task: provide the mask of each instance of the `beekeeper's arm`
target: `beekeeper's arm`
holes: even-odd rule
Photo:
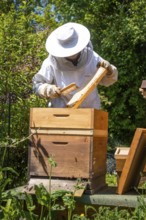
[[[60,88],[55,85],[54,82],[53,71],[51,67],[51,66],[48,65],[48,60],[46,59],[43,63],[41,68],[37,74],[36,73],[32,80],[33,85],[33,89],[36,94],[37,95],[44,98],[55,98],[59,96],[60,94]]]

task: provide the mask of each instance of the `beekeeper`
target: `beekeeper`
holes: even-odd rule
[[[103,67],[108,68],[108,72],[104,78],[100,81],[100,85],[109,86],[116,82],[118,77],[118,72],[116,67],[105,60],[95,52],[93,51],[93,47],[90,38],[90,33],[88,29],[84,26],[80,24],[76,23],[69,22],[59,27],[52,32],[47,39],[46,44],[46,50],[48,51],[49,55],[44,61],[39,71],[34,75],[33,80],[33,89],[38,96],[46,98],[49,98],[50,106],[56,108],[54,107],[60,108],[65,107],[76,91],[71,92],[71,94],[63,95],[59,92],[63,88],[74,82],[81,89],[92,79],[94,75],[101,63]],[[100,109],[100,100],[97,88],[95,88],[83,102],[79,107],[86,108],[91,108]]]

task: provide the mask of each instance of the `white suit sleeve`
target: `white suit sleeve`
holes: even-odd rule
[[[54,79],[53,76],[53,71],[51,65],[50,66],[47,58],[43,63],[40,70],[35,74],[32,80],[33,86],[33,91],[37,94],[35,95],[39,95],[42,96],[41,91],[43,91],[46,86],[52,84]]]

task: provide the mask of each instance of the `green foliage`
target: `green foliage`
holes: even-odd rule
[[[2,102],[0,106],[0,111],[2,118],[1,127],[3,136],[8,133],[8,126],[10,126],[10,132],[12,137],[20,137],[24,136],[28,133],[29,111],[30,107],[34,105],[37,100],[31,97],[32,93],[32,86],[31,81],[32,77],[37,70],[40,60],[45,53],[41,44],[42,40],[41,34],[36,32],[36,28],[30,25],[34,18],[34,13],[32,12],[28,15],[27,13],[25,16],[24,12],[27,6],[25,5],[20,7],[20,11],[17,12],[12,6],[11,10],[6,14],[2,14],[0,18],[0,25],[1,29],[0,34],[0,45],[2,54],[0,58],[0,67],[1,65],[0,74],[1,83],[0,88],[0,95]],[[25,121],[28,123],[20,123]],[[5,118],[8,121],[4,121]],[[10,121],[8,120],[10,116]]]
[[[84,211],[81,212],[83,213],[76,213],[76,205],[75,200],[72,196],[67,198],[65,204],[61,205],[60,202],[64,197],[68,195],[66,191],[58,192],[56,191],[54,194],[56,193],[56,200],[55,198],[56,203],[51,208],[52,215],[50,218],[49,216],[47,203],[49,198],[51,198],[49,194],[49,197],[45,197],[48,193],[45,188],[41,191],[41,186],[40,186],[36,189],[39,190],[43,193],[40,193],[39,198],[37,197],[39,201],[32,196],[32,195],[24,193],[18,193],[18,192],[14,194],[12,192],[8,194],[7,194],[5,205],[1,206],[0,207],[0,219],[5,220],[9,219],[14,220],[18,219],[43,220],[53,220],[57,219],[58,215],[56,214],[60,212],[60,211],[64,211],[70,204],[74,200],[74,213],[70,216],[66,216],[66,219],[71,220],[79,219],[82,220],[87,220],[91,219],[96,220],[115,220],[119,219],[124,220],[124,219],[129,220],[144,220],[146,216],[146,205],[144,199],[144,197],[142,196],[138,198],[138,205],[134,210],[130,210],[122,208],[122,209],[117,207],[113,208],[107,207],[102,207],[96,208],[93,206],[85,205],[84,207]],[[41,209],[43,208],[43,212],[38,212],[37,209],[39,209],[39,204]],[[41,204],[40,202],[41,199]]]
[[[10,168],[12,167],[8,167],[2,168],[0,165],[0,206],[4,198],[3,192],[6,190],[7,186],[11,183],[12,179],[8,177],[8,173],[10,172],[14,175],[18,175],[19,174],[15,172],[14,169]]]
[[[12,0],[11,4],[5,8],[6,4],[2,4],[0,16],[0,48],[1,50],[0,63],[0,130],[1,141],[0,148],[3,144],[7,147],[5,161],[5,166],[13,166],[14,169],[20,173],[19,180],[18,182],[16,175],[14,178],[14,182],[21,184],[23,182],[26,171],[27,163],[27,153],[28,141],[18,143],[20,148],[10,147],[12,140],[17,140],[16,143],[28,136],[29,128],[29,116],[30,108],[33,107],[46,106],[46,101],[37,98],[32,92],[32,86],[31,79],[38,69],[42,59],[46,56],[46,52],[44,48],[45,39],[48,32],[47,30],[36,32],[39,27],[39,23],[43,21],[44,18],[40,15],[34,13],[34,10],[30,10],[27,6],[35,7],[35,1],[32,5],[32,1],[24,1],[19,5],[17,0],[16,6]],[[37,25],[33,22],[37,20]],[[0,149],[1,154],[4,149]]]
[[[20,219],[37,220],[54,220],[59,218],[58,212],[63,211],[67,211],[66,219],[71,220],[79,219],[82,220],[87,220],[91,219],[96,220],[106,220],[104,219],[111,220],[123,219],[132,220],[144,220],[146,215],[146,206],[143,194],[138,197],[138,206],[134,210],[130,212],[126,209],[120,209],[116,207],[112,209],[113,208],[107,207],[102,207],[96,208],[93,206],[85,205],[83,213],[76,213],[76,208],[77,204],[73,192],[68,191],[64,190],[58,190],[51,193],[41,184],[35,186],[35,191],[34,196],[28,193],[24,192],[20,192],[18,189],[5,191],[5,188],[8,182],[6,178],[3,178],[5,171],[9,171],[16,175],[16,172],[11,168],[8,167],[0,169],[0,219],[3,220],[11,219],[12,220]],[[53,158],[49,158],[49,162],[53,169],[56,165],[56,164]],[[80,179],[75,187],[75,191],[80,188]]]
[[[101,43],[102,48],[101,53],[106,55],[107,59],[116,64],[118,68],[119,72],[119,82],[113,86],[111,90],[104,89],[106,96],[108,96],[112,103],[108,106],[103,103],[104,108],[106,108],[109,112],[109,124],[110,134],[123,142],[130,142],[136,128],[139,127],[145,127],[146,125],[145,120],[144,122],[146,104],[141,96],[138,91],[142,81],[145,76],[145,58],[144,49],[146,45],[145,38],[146,40],[146,32],[144,31],[146,24],[146,19],[144,19],[145,10],[146,8],[145,1],[132,1],[131,3],[123,5],[119,4],[117,8],[118,13],[113,21],[112,26],[107,26],[106,31],[104,31],[104,37]]]
[[[102,108],[109,112],[109,124],[110,144],[113,144],[118,141],[124,144],[130,144],[136,127],[146,127],[145,116],[146,103],[139,93],[139,88],[143,79],[145,79],[145,73],[146,69],[145,65],[146,59],[145,51],[146,47],[146,19],[145,15],[146,7],[145,0],[139,1],[136,0],[132,1],[124,1],[111,0],[113,1],[99,0],[98,2],[94,0],[88,1],[65,0],[65,1],[56,0],[51,2],[53,2],[55,6],[56,17],[60,22],[64,23],[69,21],[73,21],[81,23],[87,26],[91,32],[91,37],[95,51],[115,65],[118,69],[119,73],[119,79],[117,83],[110,88],[99,87],[99,91],[101,95],[102,103]]]
[[[144,200],[144,196],[143,195],[140,197],[138,197],[137,201],[138,199],[138,207],[134,210],[133,215],[135,216],[134,219],[139,220],[145,220],[146,216],[146,204]]]
[[[106,182],[108,186],[117,186],[117,175],[110,174],[106,174]]]

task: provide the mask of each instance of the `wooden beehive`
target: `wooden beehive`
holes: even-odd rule
[[[131,143],[129,152],[123,168],[122,171],[118,184],[117,191],[118,194],[123,194],[127,192],[132,189],[137,188],[140,182],[141,176],[142,178],[142,173],[144,169],[146,162],[146,129],[144,128],[136,128],[133,139]]]
[[[117,184],[118,182],[120,177],[125,163],[129,153],[130,149],[130,147],[117,147],[116,152],[115,150],[115,154],[114,156],[116,161],[116,165],[117,179]],[[143,171],[143,173],[141,173],[141,176],[146,176],[146,164]],[[143,181],[142,178],[141,181]]]
[[[106,162],[107,147],[108,129],[108,113],[100,110],[90,109],[82,109],[60,108],[32,108],[30,112],[30,133],[32,134],[31,139],[31,146],[29,150],[29,171],[30,179],[35,178],[44,178],[48,177],[50,167],[48,162],[48,158],[51,157],[56,161],[57,165],[52,171],[51,175],[53,178],[70,179],[80,178],[88,180],[88,187],[89,191],[94,191],[105,186]]]
[[[114,156],[116,160],[116,172],[120,173],[119,174],[121,173],[123,168],[129,152],[130,148],[128,147],[117,147],[116,151]]]

